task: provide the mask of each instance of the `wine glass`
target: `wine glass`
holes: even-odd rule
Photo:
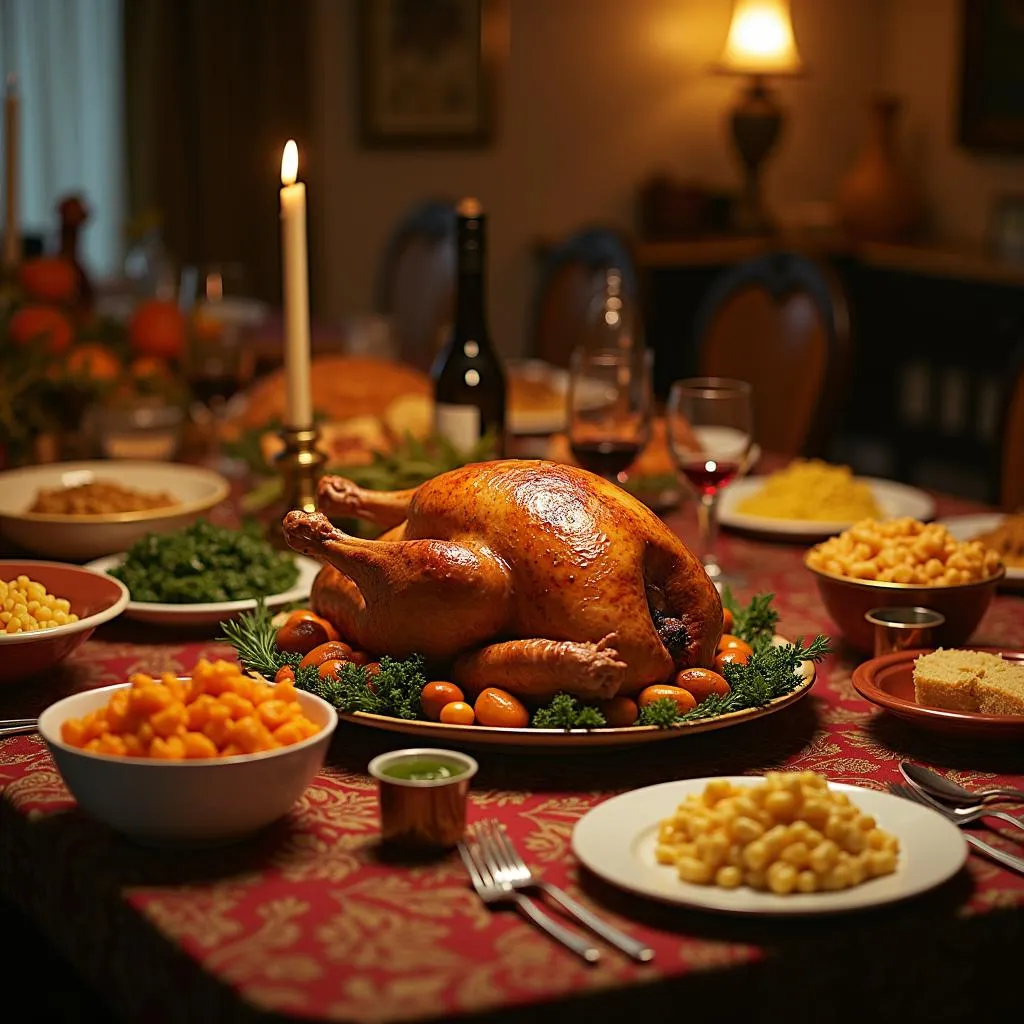
[[[717,558],[718,502],[722,489],[745,470],[751,449],[753,428],[752,388],[748,382],[720,377],[698,377],[679,380],[671,384],[666,411],[666,422],[669,445],[676,465],[696,493],[699,531],[700,556],[707,574],[717,586],[741,584],[739,577],[724,572]]]
[[[240,393],[252,376],[252,358],[245,345],[245,330],[252,325],[251,303],[246,294],[244,270],[237,264],[212,264],[202,267],[187,267],[183,270],[179,302],[189,315],[189,339],[185,362],[185,374],[192,398],[192,417],[204,430],[207,447],[206,463],[231,476],[239,471],[240,463],[224,456],[221,443],[225,424],[237,410],[241,401]]]
[[[649,440],[651,417],[651,354],[649,350],[629,348],[595,349],[576,348],[571,354],[568,390],[568,439],[573,456],[580,466],[613,482],[622,482],[625,470],[632,464]]]

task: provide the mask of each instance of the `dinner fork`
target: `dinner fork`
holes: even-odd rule
[[[950,820],[962,825],[970,823],[983,818],[996,818],[1008,823],[1024,831],[1024,821],[1004,811],[993,810],[990,806],[979,804],[969,807],[954,807],[938,800],[922,787],[908,780],[909,784],[907,788],[917,795],[921,796],[929,805],[942,810]]]
[[[485,819],[473,826],[473,833],[492,873],[505,880],[515,889],[533,889],[544,892],[561,905],[572,917],[628,956],[640,962],[650,962],[654,957],[654,950],[642,942],[636,940],[601,919],[575,900],[565,891],[535,875],[520,855],[501,823],[493,819]]]
[[[965,840],[980,853],[1001,864],[1024,875],[1024,858],[1015,856],[985,842],[972,833],[963,832]],[[889,782],[887,789],[894,795],[917,803],[935,810],[948,820],[958,825],[963,824],[952,816],[946,807],[934,801],[924,793],[912,787]]]
[[[600,951],[580,935],[562,926],[534,904],[530,898],[513,887],[510,883],[495,876],[489,869],[478,846],[474,847],[465,842],[460,842],[457,848],[466,867],[475,890],[485,904],[512,903],[525,917],[589,963],[596,963],[600,958]]]
[[[0,738],[15,735],[33,732],[37,730],[38,726],[38,719],[10,719],[8,720],[0,720]]]

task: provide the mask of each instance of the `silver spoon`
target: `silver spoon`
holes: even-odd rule
[[[996,801],[1007,801],[1024,803],[1024,791],[1010,787],[991,787],[986,789],[971,791],[930,770],[907,761],[901,761],[899,766],[902,774],[910,781],[930,793],[954,804],[971,805]]]

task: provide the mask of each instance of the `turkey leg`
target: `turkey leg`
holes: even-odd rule
[[[614,648],[615,636],[613,632],[597,643],[529,639],[514,640],[492,644],[458,657],[453,667],[453,680],[474,694],[488,686],[496,686],[527,700],[546,699],[561,691],[586,700],[600,700],[615,696],[627,675],[628,667]]]
[[[418,652],[433,660],[448,659],[467,647],[477,645],[501,632],[508,616],[510,583],[507,567],[485,547],[478,548],[453,542],[427,539],[390,541],[355,538],[334,527],[323,514],[294,511],[287,513],[283,526],[290,547],[325,561],[354,582],[362,598],[361,607],[348,601],[349,631],[362,649],[401,657]]]
[[[394,528],[407,518],[409,505],[417,488],[398,491],[375,491],[361,488],[349,479],[339,476],[325,476],[319,482],[317,496],[317,509],[332,518],[354,518],[370,522],[386,529]]]

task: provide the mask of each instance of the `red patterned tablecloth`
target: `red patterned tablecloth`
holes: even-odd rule
[[[897,763],[904,756],[951,771],[969,784],[998,778],[1023,786],[1021,746],[964,743],[918,731],[865,703],[852,688],[851,672],[859,656],[842,646],[823,665],[809,697],[770,717],[733,728],[626,750],[561,753],[481,751],[469,816],[501,819],[535,867],[657,950],[653,964],[638,965],[609,949],[597,966],[588,967],[511,912],[491,912],[474,896],[457,856],[419,864],[394,863],[380,854],[375,789],[363,768],[375,753],[407,744],[401,737],[342,724],[322,772],[287,819],[252,841],[212,850],[170,852],[137,846],[80,815],[38,736],[0,739],[0,890],[19,905],[128,1018],[146,1021],[291,1018],[344,1021],[433,1020],[480,1014],[503,1019],[609,1019],[672,1002],[681,1010],[715,999],[723,1019],[731,1008],[792,999],[793,988],[830,1009],[817,1019],[844,1019],[841,1009],[876,999],[906,1019],[952,1019],[983,1008],[993,989],[975,986],[975,973],[1021,941],[1024,879],[974,856],[961,876],[921,898],[865,913],[801,921],[729,918],[662,906],[617,892],[577,867],[569,847],[573,824],[584,812],[613,793],[671,779],[763,771],[778,766],[813,768],[833,780],[879,789],[898,778]],[[103,629],[50,680],[0,692],[0,717],[35,713],[64,692],[123,680],[131,671],[187,670],[198,657],[231,653],[206,638],[171,636],[121,620]],[[739,596],[771,590],[781,615],[780,632],[790,636],[832,631],[801,560],[801,547],[723,535],[722,555],[747,580]],[[1024,595],[1000,593],[975,635],[976,642],[1024,648]],[[921,983],[933,970],[942,955],[944,988]],[[690,526],[680,517],[673,523],[687,536]],[[945,501],[941,513],[967,510]]]

